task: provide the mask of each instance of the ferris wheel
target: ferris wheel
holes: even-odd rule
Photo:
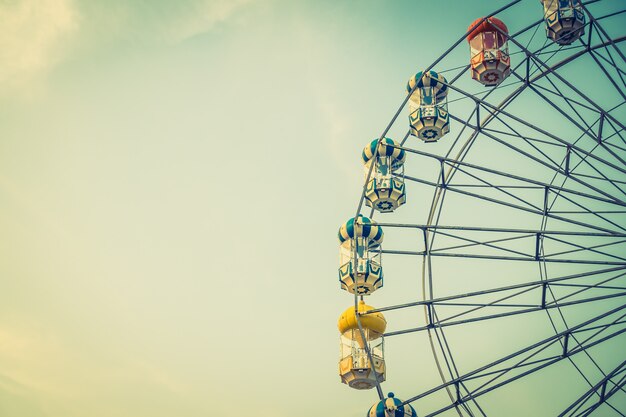
[[[626,2],[601,0],[515,0],[485,16],[472,16],[458,38],[441,56],[408,79],[405,99],[382,134],[364,147],[365,182],[355,215],[340,227],[339,287],[353,295],[353,301],[341,315],[338,323],[341,345],[339,372],[342,383],[359,390],[375,389],[379,401],[363,406],[369,417],[422,416],[626,416],[626,41]],[[520,21],[530,8],[537,11],[532,21]]]

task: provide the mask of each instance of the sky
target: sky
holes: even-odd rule
[[[337,373],[339,339],[335,321],[353,300],[335,281],[338,256],[337,228],[355,213],[362,186],[361,149],[381,133],[403,98],[408,77],[431,62],[464,33],[470,22],[505,3],[496,1],[451,1],[444,12],[439,5],[419,1],[189,0],[170,1],[74,0],[0,0],[0,297],[0,416],[14,417],[259,416],[264,417],[361,416],[378,399],[374,391],[358,392],[341,385]],[[409,383],[419,375],[418,387],[438,385],[431,358],[424,355],[423,372],[413,369],[393,390],[406,397],[415,392]],[[400,368],[405,358],[430,354],[422,339],[387,349]],[[513,26],[531,22],[542,9],[527,1]],[[390,267],[398,276],[418,273],[416,262],[410,258]],[[422,211],[406,211],[405,218],[423,224]],[[406,289],[390,286],[385,304]],[[531,394],[521,389],[517,402],[524,404]],[[414,199],[424,206],[432,194]]]

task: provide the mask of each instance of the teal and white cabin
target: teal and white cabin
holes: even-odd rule
[[[383,286],[383,272],[379,247],[383,240],[383,229],[367,217],[361,215],[350,219],[340,227],[338,234],[340,245],[340,256],[339,279],[342,289],[354,294],[363,295],[368,295]]]
[[[364,165],[366,181],[371,170],[365,193],[365,202],[367,206],[371,207],[380,212],[384,213],[393,211],[406,202],[406,196],[404,178],[404,163],[406,156],[406,152],[402,149],[390,138],[384,138],[380,140],[375,139],[365,147],[362,153],[362,158]]]
[[[547,37],[559,45],[569,45],[578,39],[584,34],[585,16],[579,0],[540,0],[543,6]]]
[[[435,142],[449,132],[449,118],[447,102],[447,95],[448,91],[446,78],[432,70],[426,73],[420,71],[408,80],[407,87],[407,91],[411,95],[409,99],[409,109],[410,113],[409,117],[411,134],[426,142]]]
[[[386,398],[374,404],[367,413],[367,417],[417,417],[417,414],[414,408],[409,404],[405,404],[400,400],[396,398],[391,391]]]

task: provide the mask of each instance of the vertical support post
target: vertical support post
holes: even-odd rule
[[[562,357],[564,358],[568,356],[567,354],[568,348],[568,344],[570,333],[566,333],[565,336],[564,340],[563,347]]]
[[[530,69],[530,56],[527,52],[526,54],[526,76],[524,81],[526,85],[529,85]]]
[[[602,144],[602,137],[603,127],[604,123],[605,115],[604,113],[601,113],[599,121],[598,135],[597,138],[598,144]]]
[[[566,152],[565,167],[565,172],[566,176],[569,176],[570,174],[570,162],[571,150],[571,146],[569,145],[568,144]]]
[[[427,326],[430,328],[432,328],[434,327],[433,320],[432,303],[430,301],[427,305],[428,315],[428,322]]]
[[[604,381],[604,382],[602,385],[602,389],[601,389],[599,402],[601,403],[605,401],[606,390],[607,382],[608,384],[608,379]]]
[[[547,283],[543,283],[542,286],[542,291],[541,304],[541,308],[544,309],[545,309],[546,305],[546,297]]]
[[[441,185],[444,190],[447,186],[445,177],[445,173],[444,166],[445,166],[444,161],[442,158],[440,161],[440,169]]]
[[[481,131],[480,112],[480,102],[478,101],[476,101],[476,129],[477,131]]]
[[[592,22],[590,22],[588,35],[586,47],[587,52],[590,52],[591,50],[591,42],[592,34],[594,27],[594,23]]]
[[[536,261],[540,260],[541,256],[541,242],[542,234],[540,233],[536,233],[536,237],[535,254],[535,259]]]

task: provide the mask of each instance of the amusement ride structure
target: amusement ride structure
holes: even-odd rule
[[[404,100],[383,133],[364,148],[365,181],[356,214],[339,228],[340,256],[339,287],[353,295],[353,303],[339,317],[340,345],[339,372],[341,381],[352,389],[377,391],[378,399],[368,410],[367,417],[460,416],[626,416],[626,53],[626,2],[615,0],[515,0],[486,16],[477,18],[439,58],[408,79]],[[428,355],[414,355],[394,363],[385,354],[385,343],[418,335],[406,344],[409,350],[427,345]],[[399,280],[410,280],[416,292],[399,294],[397,304],[370,306],[379,294]],[[401,380],[404,400],[383,391],[382,383],[397,387],[394,377],[403,367],[412,375]],[[409,259],[416,265],[414,274],[393,266],[393,258]],[[534,399],[527,411],[515,413],[515,396]],[[537,18],[527,23],[510,17],[535,9]],[[406,134],[394,140],[388,137],[397,126]],[[426,202],[422,211],[411,202]]]

